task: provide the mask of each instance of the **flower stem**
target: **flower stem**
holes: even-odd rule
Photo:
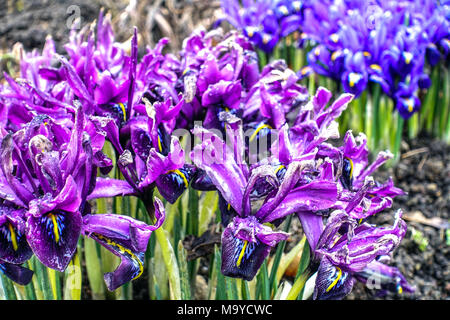
[[[400,157],[400,145],[401,145],[403,129],[404,125],[404,121],[403,117],[399,114],[397,112],[397,125],[395,137],[394,146],[394,163],[396,163],[399,161]]]
[[[276,276],[277,272],[286,243],[286,241],[281,241],[278,245],[272,266],[269,279],[270,289],[271,293],[275,296],[277,289],[278,286]],[[291,224],[292,216],[291,214],[286,220],[286,224],[285,225],[284,230],[286,233],[289,229]]]
[[[377,83],[375,83],[372,98],[372,145],[374,149],[379,150],[379,146],[380,136],[379,131],[381,129],[380,126],[384,125],[379,120],[380,102],[381,90],[381,86]]]

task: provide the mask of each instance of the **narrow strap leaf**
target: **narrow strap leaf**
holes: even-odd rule
[[[181,296],[180,275],[177,260],[172,246],[169,240],[169,234],[161,227],[154,231],[158,242],[162,250],[163,259],[168,272],[170,288],[170,300],[181,300]]]
[[[191,292],[188,279],[189,279],[189,277],[187,267],[186,251],[183,246],[181,239],[178,243],[178,261],[180,273],[181,297],[184,300],[190,300],[191,298]]]
[[[80,258],[78,250],[77,250],[74,255],[65,272],[65,281],[64,300],[81,300],[82,277],[81,266]]]

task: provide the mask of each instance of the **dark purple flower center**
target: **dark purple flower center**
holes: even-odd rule
[[[62,245],[63,240],[63,236],[62,236],[66,229],[67,222],[67,218],[65,212],[61,211],[56,212],[51,212],[46,214],[42,216],[40,222],[44,227],[45,233],[48,239],[52,239],[57,245]]]

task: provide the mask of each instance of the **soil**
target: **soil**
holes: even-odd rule
[[[401,295],[390,293],[386,296],[379,297],[376,292],[367,288],[360,283],[356,284],[348,299],[449,299],[450,287],[450,270],[448,262],[450,257],[449,235],[447,235],[450,207],[450,146],[440,141],[424,136],[403,142],[401,161],[393,168],[379,171],[375,178],[384,182],[388,176],[392,176],[396,185],[406,191],[409,195],[396,198],[392,210],[372,217],[369,222],[379,225],[389,225],[393,223],[393,211],[400,207],[404,212],[404,217],[408,224],[408,232],[400,246],[394,253],[391,265],[396,266],[416,289],[415,293]],[[116,20],[117,26],[127,21],[127,26],[138,25],[146,44],[152,46],[160,36],[172,36],[172,49],[179,49],[183,38],[189,35],[192,30],[201,23],[208,25],[212,22],[218,5],[217,1],[147,1],[140,2],[141,7],[146,6],[146,24],[143,18],[134,16],[126,11],[126,6],[121,1],[93,0],[9,0],[0,2],[0,52],[11,49],[14,43],[21,42],[26,50],[42,49],[47,34],[51,34],[56,44],[57,52],[64,53],[63,45],[70,34],[66,23],[73,13],[67,9],[74,4],[80,8],[81,26],[96,19],[101,7],[105,7],[118,17]],[[133,299],[148,299],[148,280],[145,276],[133,282]],[[121,42],[126,40],[132,31],[125,31],[117,35]],[[84,282],[83,299],[90,299],[88,285]],[[207,274],[207,270],[200,269],[200,274]]]
[[[63,46],[68,40],[70,32],[70,27],[79,11],[80,23],[80,27],[89,22],[89,23],[97,18],[101,5],[100,1],[84,0],[5,0],[0,2],[0,48],[4,50],[11,49],[12,45],[17,42],[21,42],[27,51],[36,48],[41,50],[48,34],[52,36],[55,42],[57,51],[64,52]]]

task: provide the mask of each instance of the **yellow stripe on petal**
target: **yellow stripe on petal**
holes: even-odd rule
[[[350,164],[350,175],[349,173],[350,180],[353,176],[354,166],[353,161],[349,158],[347,158]]]
[[[157,140],[158,142],[158,148],[160,153],[161,153],[163,148],[162,149],[162,145],[160,137],[158,136]]]
[[[249,140],[250,140],[251,143],[256,137],[259,132],[260,131],[265,128],[273,129],[272,128],[270,125],[266,124],[260,124],[256,129],[254,133],[251,136]]]
[[[413,112],[414,108],[414,100],[412,98],[408,98],[406,101],[406,104],[409,112]]]
[[[50,212],[49,216],[52,221],[53,225],[53,232],[55,236],[55,242],[58,243],[60,238],[60,237],[56,215],[55,215],[51,213]]]
[[[370,67],[371,69],[379,71],[382,71],[382,69],[380,65],[376,64],[371,64]]]
[[[337,43],[339,40],[339,35],[336,33],[332,33],[334,34],[330,35],[330,38],[332,42]]]
[[[187,189],[189,184],[187,179],[183,172],[179,171],[181,170],[175,169],[177,170],[169,170],[168,173],[175,173],[181,177],[183,179],[185,187],[186,187]]]
[[[283,5],[279,7],[279,11],[284,15],[288,15],[289,13],[289,12],[288,8],[284,5]]]
[[[103,241],[107,244],[117,249],[121,255],[128,254],[133,260],[138,262],[139,267],[139,271],[138,273],[132,280],[139,278],[142,274],[144,270],[143,264],[139,258],[130,250],[115,242],[108,238],[103,236],[100,234],[94,233],[94,236]]]
[[[262,40],[263,44],[268,44],[272,38],[270,35],[266,34],[264,34]]]
[[[125,107],[123,103],[119,103],[119,105],[123,113],[123,119],[125,123],[126,121],[126,111]]]
[[[308,66],[304,67],[301,69],[301,75],[303,75],[303,76],[310,72],[311,70],[312,72],[312,68]]]
[[[8,226],[10,233],[11,240],[13,247],[14,251],[17,251],[18,248],[17,237],[13,226],[9,222]]]
[[[342,275],[342,270],[338,267],[335,268],[338,270],[338,274],[336,278],[330,285],[326,290],[326,292],[328,292],[337,284],[340,279]]]
[[[275,175],[276,174],[281,170],[286,167],[284,165],[280,165],[275,171]]]
[[[314,49],[314,54],[317,56],[321,55],[320,54],[320,47],[316,47],[315,51]]]
[[[340,56],[341,52],[340,50],[336,50],[338,51],[334,51],[331,56],[331,60],[334,61]]]
[[[236,263],[236,265],[238,268],[241,264],[243,257],[245,253],[246,248],[248,244],[248,241],[247,240],[243,240],[244,242],[244,244],[242,248],[238,259]]]
[[[349,74],[348,78],[350,87],[354,87],[362,78],[362,76],[360,74],[352,72],[352,73]]]

